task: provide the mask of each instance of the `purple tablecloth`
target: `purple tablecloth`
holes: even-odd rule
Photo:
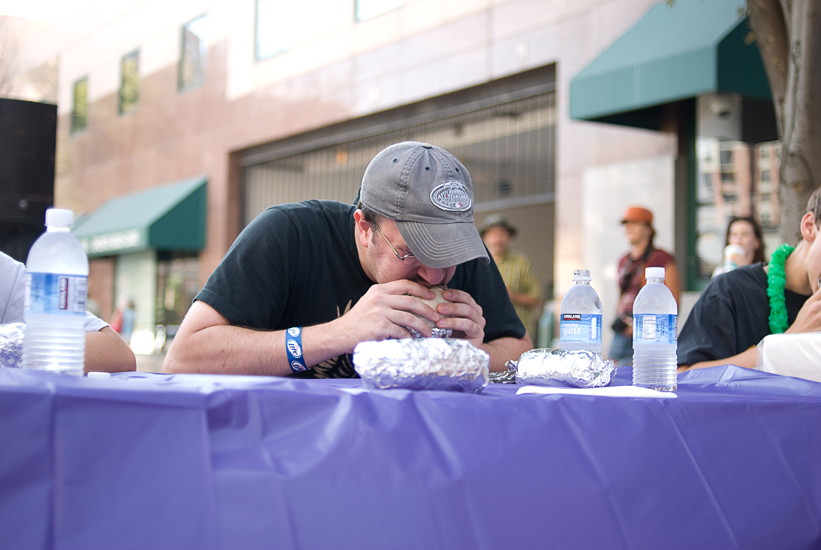
[[[684,373],[675,399],[515,395],[516,386],[493,385],[480,395],[441,392],[365,391],[358,380],[312,381],[252,377],[172,376],[135,373],[99,380],[0,368],[0,548],[117,549],[388,548],[392,549],[531,548],[817,548],[821,543],[821,384],[727,366]],[[616,384],[629,384],[630,369],[620,369]]]

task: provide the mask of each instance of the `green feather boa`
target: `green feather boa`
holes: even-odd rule
[[[773,252],[768,270],[768,285],[767,292],[770,304],[769,325],[772,334],[776,334],[783,333],[788,327],[788,318],[786,306],[785,291],[786,278],[785,267],[786,258],[793,252],[794,247],[786,244],[782,244]]]

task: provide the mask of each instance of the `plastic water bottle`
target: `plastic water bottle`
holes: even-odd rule
[[[602,349],[602,311],[601,302],[597,293],[590,285],[591,278],[589,270],[575,270],[573,279],[574,284],[562,300],[560,315],[560,340],[562,349],[571,350],[585,350],[600,354]]]
[[[22,361],[24,368],[44,370],[82,376],[84,371],[85,347],[84,325],[87,293],[88,259],[82,246],[69,230],[75,218],[72,210],[58,209],[48,209],[45,220],[47,229],[33,245],[28,255],[26,266],[27,274],[24,320],[26,324],[24,336]]]
[[[646,284],[641,290],[634,301],[633,310],[633,385],[663,391],[675,391],[677,387],[677,304],[670,290],[664,285],[665,269],[660,267],[648,267],[645,271]]]

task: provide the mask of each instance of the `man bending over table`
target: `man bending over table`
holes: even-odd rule
[[[460,161],[442,148],[417,142],[401,142],[381,150],[365,169],[357,205],[315,200],[270,207],[244,229],[196,298],[182,323],[164,363],[163,371],[269,375],[323,378],[355,376],[350,356],[357,342],[410,337],[407,327],[427,337],[433,333],[421,316],[490,354],[492,370],[502,370],[507,359],[515,359],[533,346],[510,301],[503,280],[490,260],[473,221],[473,193],[470,175]],[[448,285],[443,297],[448,301],[433,310],[416,298],[433,299],[432,285]]]
[[[762,262],[739,268],[719,276],[711,281],[695,305],[683,328],[678,341],[678,356],[679,370],[731,364],[754,369],[756,362],[756,346],[766,335],[778,333],[800,333],[821,331],[821,295],[818,291],[821,272],[821,192],[819,188],[809,199],[807,209],[800,222],[801,240],[795,248],[782,244],[773,254],[769,266]]]

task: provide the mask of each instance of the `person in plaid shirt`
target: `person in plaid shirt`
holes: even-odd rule
[[[517,314],[524,325],[529,335],[534,334],[537,309],[541,304],[540,288],[537,277],[530,261],[523,253],[509,249],[509,244],[516,234],[516,229],[510,225],[504,217],[495,214],[487,217],[480,231],[483,240],[494,260],[504,281]]]

